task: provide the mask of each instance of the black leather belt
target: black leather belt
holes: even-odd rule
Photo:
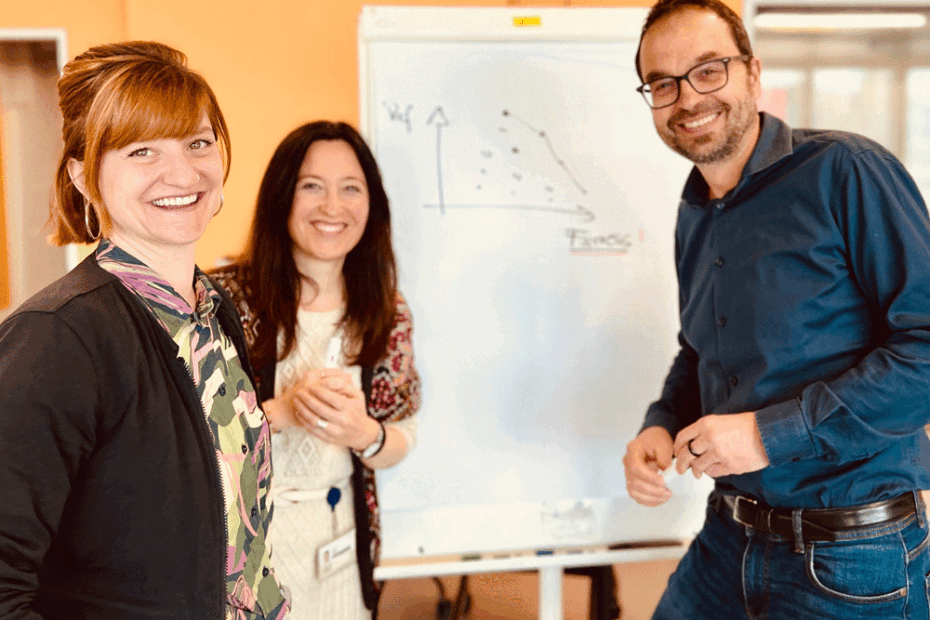
[[[913,493],[907,493],[891,499],[844,508],[826,509],[805,509],[801,511],[801,532],[804,541],[835,541],[839,533],[858,528],[886,524],[917,513]],[[740,496],[724,495],[723,499],[734,521],[762,532],[771,533],[792,539],[796,537],[790,509],[773,508],[750,498]]]

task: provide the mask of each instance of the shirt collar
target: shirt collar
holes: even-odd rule
[[[166,314],[175,319],[185,321],[192,319],[204,325],[217,314],[221,301],[221,297],[204,272],[195,266],[194,279],[194,288],[196,300],[196,309],[192,310],[186,300],[164,279],[144,263],[107,239],[102,239],[95,252],[95,257],[100,266],[118,278],[122,284],[138,296],[160,317]]]
[[[729,202],[748,182],[753,175],[764,170],[781,159],[788,156],[793,152],[791,128],[780,119],[765,112],[760,112],[760,134],[752,153],[743,170],[737,185],[720,200]],[[714,202],[707,199],[709,189],[706,182],[695,165],[687,179],[683,193],[681,206],[688,206],[696,208],[703,208]]]

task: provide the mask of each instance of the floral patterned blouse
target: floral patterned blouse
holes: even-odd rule
[[[267,520],[263,517],[273,510],[268,496],[271,479],[271,464],[269,446],[269,427],[259,406],[254,388],[240,362],[234,344],[221,328],[216,314],[222,299],[203,272],[196,269],[194,284],[197,304],[194,310],[166,281],[142,262],[105,239],[98,246],[95,256],[100,267],[116,276],[124,286],[138,296],[178,346],[178,357],[184,360],[202,404],[206,422],[214,441],[225,503],[227,537],[226,620],[277,620],[285,617],[287,606],[270,563],[270,551],[265,542]]]

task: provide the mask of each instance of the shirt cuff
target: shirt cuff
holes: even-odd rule
[[[653,403],[647,411],[644,422],[639,432],[641,432],[647,428],[657,426],[661,427],[668,431],[673,439],[677,433],[678,418],[664,408]]]
[[[755,414],[761,438],[771,466],[776,466],[803,459],[817,457],[813,443],[798,398],[759,409]]]
[[[389,427],[396,428],[404,437],[406,441],[406,450],[404,453],[404,457],[416,446],[417,440],[417,415],[412,415],[398,421],[383,421],[384,427]]]

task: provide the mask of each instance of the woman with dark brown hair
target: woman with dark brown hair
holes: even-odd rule
[[[157,42],[131,42],[93,47],[67,64],[58,84],[64,142],[50,211],[55,243],[97,243],[96,249],[76,268],[25,303],[0,326],[0,602],[0,617],[7,619],[66,619],[279,620],[288,610],[264,540],[271,519],[269,427],[258,405],[241,326],[232,303],[195,264],[195,244],[223,203],[222,190],[229,168],[230,136],[213,91],[201,76],[187,67],[185,54]]]
[[[259,396],[271,424],[276,492],[275,522],[269,535],[275,547],[275,566],[292,595],[292,618],[338,620],[368,618],[376,613],[379,588],[372,578],[379,551],[380,533],[374,469],[393,466],[415,445],[415,413],[419,406],[419,379],[413,362],[410,310],[397,290],[388,201],[373,154],[354,128],[346,124],[318,120],[289,133],[274,153],[261,184],[247,249],[235,264],[212,275],[227,288],[238,307],[259,379]]]

